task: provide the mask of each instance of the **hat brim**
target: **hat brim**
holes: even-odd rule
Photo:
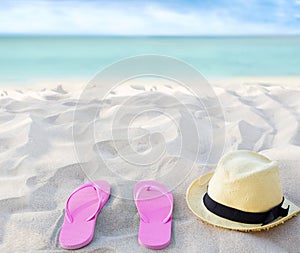
[[[186,199],[189,209],[198,217],[205,222],[215,226],[227,229],[245,232],[252,232],[264,230],[267,230],[278,225],[283,223],[299,213],[300,212],[300,208],[290,201],[286,199],[284,200],[283,207],[285,208],[289,206],[289,210],[288,215],[284,217],[280,217],[272,222],[268,224],[262,226],[261,224],[249,224],[241,223],[229,220],[218,216],[209,211],[205,206],[203,202],[203,197],[207,191],[207,187],[210,180],[214,173],[211,172],[204,175],[193,181],[187,190],[186,195]]]

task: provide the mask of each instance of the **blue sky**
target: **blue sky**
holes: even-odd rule
[[[190,1],[178,0],[168,1],[150,0],[123,0],[119,1],[111,0],[104,1],[88,0],[0,0],[0,34],[74,34],[107,35],[266,35],[289,34],[300,34],[300,0],[215,0]]]

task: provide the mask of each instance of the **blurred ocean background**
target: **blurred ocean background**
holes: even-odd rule
[[[29,86],[36,83],[51,82],[62,83],[76,81],[87,81],[102,69],[116,61],[127,57],[144,54],[159,54],[178,58],[190,64],[200,71],[207,78],[225,78],[261,76],[300,76],[300,36],[244,37],[123,37],[114,36],[110,37],[96,36],[10,36],[1,35],[0,40],[0,86],[20,85]]]

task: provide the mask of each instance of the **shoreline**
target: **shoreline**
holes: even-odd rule
[[[246,85],[259,84],[269,86],[277,86],[296,87],[300,86],[300,76],[240,76],[236,77],[214,77],[210,78],[206,77],[205,78],[211,85],[226,88],[227,86],[238,85]],[[38,81],[34,81],[31,85],[9,84],[0,84],[0,90],[17,90],[28,91],[26,90],[34,91],[38,91],[44,89],[54,89],[61,85],[66,91],[74,91],[83,89],[88,83],[91,79],[86,78],[78,79],[80,78],[72,80],[58,80]]]
[[[228,85],[232,85],[243,84],[245,85],[258,84],[270,86],[284,86],[291,87],[300,86],[300,76],[246,76],[244,77],[240,76],[242,77],[224,78],[219,78],[211,79],[210,83],[214,85],[225,87]]]

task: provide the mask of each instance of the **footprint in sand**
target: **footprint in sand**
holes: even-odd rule
[[[73,107],[71,106],[75,106],[78,104],[75,102],[67,102],[63,103],[63,105]]]
[[[2,98],[4,96],[7,96],[8,95],[7,91],[2,91],[1,94]]]
[[[141,85],[131,85],[130,87],[137,90],[144,90],[145,92],[145,87]]]
[[[59,85],[54,89],[51,90],[61,94],[65,94],[69,93],[67,92],[63,89],[62,85]]]
[[[93,148],[96,153],[102,155],[100,156],[107,159],[111,159],[116,157],[117,155],[117,151],[114,147],[113,145],[114,145],[113,141],[102,141],[97,143],[96,143]]]

